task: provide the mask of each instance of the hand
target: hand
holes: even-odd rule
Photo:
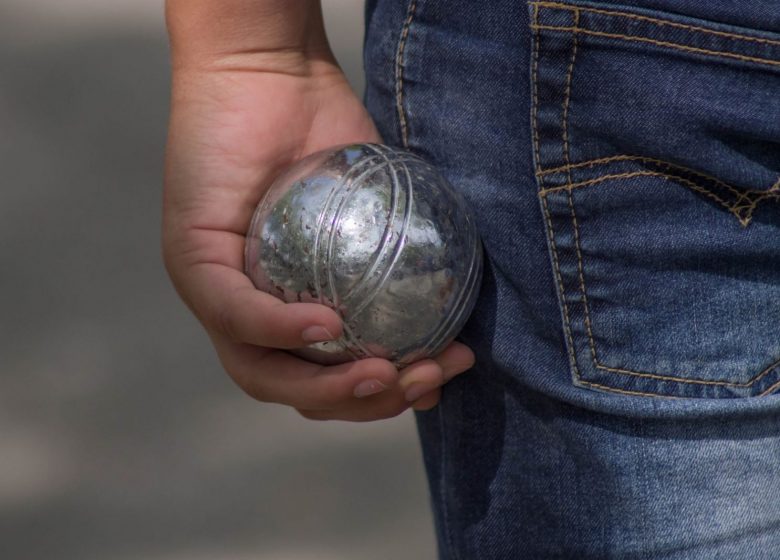
[[[325,45],[322,49],[226,52],[196,60],[178,55],[173,41],[173,88],[164,195],[163,246],[166,267],[179,294],[206,329],[227,372],[246,393],[261,401],[289,404],[307,418],[365,421],[395,416],[410,406],[427,410],[438,403],[440,386],[472,365],[473,353],[462,344],[454,343],[434,359],[418,362],[398,372],[389,361],[372,358],[326,368],[303,360],[283,351],[341,335],[342,325],[337,313],[319,304],[285,303],[256,289],[243,271],[244,236],[256,205],[278,171],[305,155],[334,145],[363,141],[380,141],[376,129]]]

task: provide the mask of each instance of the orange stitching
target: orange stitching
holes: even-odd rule
[[[778,381],[767,389],[758,395],[760,397],[767,396],[780,387],[780,381]]]
[[[619,174],[605,175],[573,184],[547,188],[540,191],[540,194],[545,196],[550,193],[565,190],[584,187],[610,180],[629,178],[640,176],[656,176],[664,178],[678,180],[691,188],[711,197],[728,209],[732,211],[732,206],[715,194],[705,189],[697,184],[682,177],[662,172],[645,170],[645,171],[628,172]]]
[[[742,383],[714,380],[704,380],[693,378],[687,378],[655,374],[605,366],[598,361],[592,329],[587,292],[585,285],[582,254],[580,248],[578,224],[570,190],[568,190],[569,203],[574,227],[575,249],[577,253],[580,288],[582,293],[586,328],[588,335],[589,345],[594,366],[600,369],[612,372],[665,381],[673,381],[692,384],[724,386],[739,388],[745,388],[750,387],[768,374],[780,364],[780,359],[770,365],[748,381]]]
[[[586,326],[593,363],[597,368],[613,372],[666,381],[675,381],[685,383],[734,387],[749,387],[765,376],[773,369],[780,364],[780,360],[773,363],[764,370],[748,381],[743,383],[737,383],[714,380],[701,380],[693,378],[686,378],[649,373],[605,366],[598,362],[590,317],[589,306],[584,278],[583,263],[582,255],[579,244],[579,229],[570,189],[562,186],[548,189],[539,194],[545,195],[553,190],[558,191],[563,189],[567,190],[574,229],[575,249],[577,253],[580,288],[582,292]],[[542,199],[546,201],[546,195]],[[611,178],[618,178],[618,175]]]
[[[685,378],[666,375],[648,373],[609,367],[598,363],[595,365],[600,369],[618,373],[664,381],[671,381],[694,384],[722,386],[740,388],[746,388],[750,387],[767,375],[780,364],[780,359],[771,364],[766,368],[747,381],[742,383],[716,380],[704,380],[693,378]]]
[[[611,33],[589,30],[590,29],[556,26],[535,25],[534,28],[539,30],[560,31],[580,33],[597,36],[647,43],[665,47],[723,58],[731,58],[751,62],[776,66],[780,66],[780,61],[749,56],[723,51],[716,51],[683,45],[676,43],[651,39],[645,37],[633,36]]]
[[[574,227],[575,247],[578,257],[578,271],[580,284],[583,295],[583,301],[585,308],[585,318],[586,324],[590,330],[590,323],[587,298],[585,288],[584,274],[581,255],[578,223],[574,206],[571,186],[572,182],[568,133],[568,115],[571,98],[571,88],[578,43],[578,35],[573,33],[573,47],[569,66],[567,71],[563,107],[562,129],[563,155],[567,170],[567,196],[572,220]],[[579,11],[575,11],[575,28],[579,23]],[[591,342],[591,353],[595,364],[595,348]],[[564,289],[561,282],[561,289]],[[544,201],[546,206],[546,197]]]
[[[567,72],[562,115],[563,153],[565,162],[568,170],[568,185],[572,184],[570,169],[569,144],[568,139],[568,113],[571,96],[571,89],[572,79],[578,44],[578,36],[576,32],[573,35],[573,46],[570,61]],[[574,9],[574,24],[575,30],[579,25],[579,11]]]
[[[548,239],[550,243],[555,277],[561,297],[564,317],[564,328],[567,339],[567,349],[570,361],[576,378],[581,381],[581,376],[578,366],[570,325],[570,321],[560,269],[551,218],[546,198],[542,197],[542,206],[547,228]],[[540,164],[540,151],[538,129],[538,93],[537,78],[539,47],[539,32],[534,31],[534,61],[532,69],[533,98],[532,111],[532,123],[534,143],[534,153],[537,170]],[[538,9],[534,5],[533,23],[537,22]],[[539,177],[540,188],[544,188],[543,178]]]
[[[534,33],[534,53],[532,71],[533,96],[531,116],[533,124],[532,130],[535,162],[534,166],[537,171],[541,169],[540,154],[540,143],[537,124],[538,112],[538,93],[537,78],[539,51],[539,34],[536,30]],[[537,23],[538,13],[538,6],[534,5],[532,26]],[[544,188],[544,181],[540,177],[539,182],[541,188]]]
[[[580,249],[578,225],[571,195],[571,189],[567,189],[574,228],[575,248],[577,253],[580,285],[585,313],[585,319],[592,359],[595,367],[612,372],[665,381],[674,381],[684,383],[746,388],[753,385],[780,364],[780,359],[773,363],[749,380],[742,383],[714,380],[704,380],[693,378],[687,378],[655,374],[605,366],[598,361],[595,346],[595,342],[592,331],[587,293],[584,278],[582,253]],[[551,188],[539,194],[545,194],[555,190],[561,190],[562,187]]]
[[[676,169],[695,175],[710,181],[732,193],[737,198],[730,205],[701,185],[693,189],[710,196],[723,205],[736,215],[742,225],[746,226],[751,222],[753,213],[760,202],[766,199],[775,199],[780,200],[780,178],[768,190],[758,189],[748,189],[741,191],[715,177],[675,163],[648,157],[627,155],[617,155],[608,157],[595,159],[557,167],[537,172],[538,176],[542,177],[550,174],[577,168],[607,163],[614,161],[636,161],[653,163],[667,168]],[[677,180],[686,181],[686,179],[673,174],[662,174],[660,175]],[[748,204],[740,204],[746,200]],[[584,186],[582,183],[574,186]],[[745,215],[741,216],[744,210]],[[556,187],[560,189],[564,187]]]
[[[706,180],[708,180],[721,187],[727,190],[739,198],[745,195],[745,193],[750,191],[741,191],[735,187],[713,176],[682,166],[660,160],[656,160],[656,164],[660,165],[669,169],[676,169],[696,175]]]
[[[734,383],[673,377],[608,367],[603,365],[598,361],[590,316],[589,305],[584,276],[583,260],[580,243],[580,236],[577,218],[572,195],[573,185],[571,175],[571,167],[569,157],[568,132],[568,110],[570,101],[571,85],[577,47],[577,36],[575,33],[571,61],[567,72],[564,99],[562,129],[564,159],[567,169],[568,181],[566,186],[551,188],[544,192],[566,189],[574,232],[575,250],[577,254],[578,274],[584,310],[584,316],[592,362],[596,368],[612,372],[662,380],[680,381],[685,383],[709,385],[722,385],[736,387],[747,387],[768,373],[773,366],[769,367],[746,385]],[[575,11],[575,28],[579,13]]]
[[[539,171],[537,174],[543,176],[572,169],[597,165],[607,163],[614,161],[624,161],[633,160],[652,163],[678,169],[699,176],[712,182],[728,190],[737,196],[742,197],[745,192],[762,195],[767,195],[770,193],[774,196],[780,195],[780,177],[768,190],[762,189],[750,189],[740,190],[727,183],[713,176],[688,167],[663,160],[642,156],[636,156],[625,154],[578,162],[574,164],[566,165]],[[739,202],[739,198],[734,202]]]
[[[568,310],[568,306],[563,285],[557,253],[558,253],[554,237],[554,231],[546,198],[542,198],[542,203],[548,231],[548,238],[551,244],[556,279],[560,292],[564,315],[564,324],[568,345],[567,343],[569,357],[574,369],[575,376],[577,380],[582,381],[582,379],[577,362],[576,353],[574,349],[574,343],[571,328],[571,323]]]
[[[630,13],[575,6],[567,4],[552,2],[537,2],[533,4],[540,6],[582,11],[612,16],[624,17],[629,19],[644,20],[664,26],[676,27],[689,30],[726,37],[732,39],[757,42],[775,45],[780,45],[780,41],[719,31],[697,26],[688,25],[667,20],[654,18]]]
[[[774,185],[767,191],[757,196],[746,206],[740,207],[740,209],[746,209],[746,222],[742,225],[747,225],[752,218],[752,214],[759,203],[766,199],[771,199],[780,200],[780,193],[776,192],[776,188],[780,183],[780,181]]]
[[[627,161],[632,160],[653,163],[667,167],[674,168],[699,176],[712,182],[730,191],[736,196],[742,196],[743,192],[711,175],[677,164],[663,160],[647,157],[624,154],[589,160],[570,165],[571,168],[577,168],[607,163],[614,161]],[[567,165],[540,171],[541,176],[566,170]],[[764,193],[766,191],[759,189],[754,189],[748,192]]]
[[[675,181],[716,201],[734,214],[743,226],[749,224],[752,218],[752,207],[745,217],[741,216],[739,210],[735,210],[733,206],[714,193],[687,179],[673,174],[651,171],[637,171],[611,175],[606,175],[578,183],[556,187],[552,187],[540,190],[540,195],[545,196],[550,193],[563,190],[583,187],[599,183],[610,180],[631,178],[639,176],[653,176]]]
[[[396,56],[396,105],[401,131],[401,139],[404,147],[408,147],[408,129],[407,120],[403,104],[403,75],[404,65],[403,56],[410,27],[416,12],[416,0],[411,0],[409,5],[407,17],[403,26]]]
[[[614,161],[624,161],[633,160],[654,163],[669,167],[673,167],[702,177],[712,181],[729,190],[736,195],[740,195],[740,191],[728,184],[721,181],[715,177],[684,166],[663,160],[642,156],[638,156],[623,154],[579,162],[575,164],[571,164],[571,168],[577,168],[607,163]],[[550,174],[566,170],[566,166],[540,171],[542,175]]]
[[[571,169],[589,164],[620,159],[641,159],[654,161],[650,158],[635,158],[631,156],[617,156],[571,165],[569,155],[568,130],[568,114],[571,92],[571,84],[577,49],[577,31],[585,31],[579,28],[579,13],[575,7],[575,26],[570,29],[574,34],[574,44],[567,74],[563,106],[562,128],[564,165],[556,170],[567,170],[567,184],[560,187],[544,188],[543,176],[553,172],[540,170],[538,124],[538,90],[537,83],[539,30],[546,27],[537,25],[539,3],[534,3],[533,29],[534,35],[533,93],[534,97],[532,110],[534,151],[537,162],[536,173],[541,188],[540,192],[552,253],[556,279],[561,295],[569,354],[577,380],[580,384],[626,395],[635,395],[658,398],[677,398],[661,394],[619,389],[583,380],[578,367],[571,328],[571,322],[557,254],[557,247],[546,195],[566,189],[574,228],[575,248],[577,253],[580,288],[582,292],[589,343],[594,366],[607,371],[654,379],[694,384],[736,387],[750,387],[780,364],[780,359],[745,383],[735,383],[713,380],[688,379],[608,367],[599,363],[597,359],[584,278],[582,253],[580,247],[578,223],[572,197],[572,189],[608,180],[645,175],[662,177],[675,180],[714,199],[731,211],[736,208],[697,184],[682,177],[656,172],[638,172],[604,176],[576,184],[572,183]],[[734,205],[747,195],[712,177],[715,182],[720,183],[738,197]],[[658,160],[653,160],[668,167],[686,168]],[[763,396],[780,385],[780,381],[760,395]],[[780,189],[780,177],[770,190]],[[690,169],[694,175],[707,176]],[[753,201],[754,207],[762,196]],[[775,196],[780,193],[773,192],[767,196]],[[742,223],[743,218],[736,214]],[[741,206],[737,212],[745,208]]]

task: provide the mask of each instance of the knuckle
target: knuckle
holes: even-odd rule
[[[438,405],[440,399],[438,394],[434,396],[428,396],[424,397],[412,404],[412,409],[419,411],[425,411],[430,410],[434,408]]]
[[[215,325],[219,332],[223,333],[226,336],[232,341],[239,342],[240,340],[236,323],[236,319],[228,306],[220,309],[216,312],[215,321]]]

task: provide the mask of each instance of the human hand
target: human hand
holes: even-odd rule
[[[163,249],[166,266],[178,293],[204,326],[226,371],[243,390],[258,400],[288,404],[310,419],[372,420],[394,416],[411,406],[422,411],[437,405],[441,385],[473,365],[473,353],[465,346],[455,342],[434,359],[422,360],[398,372],[389,361],[373,358],[327,367],[300,359],[284,351],[340,336],[342,327],[339,315],[321,304],[285,303],[256,289],[243,271],[244,236],[255,207],[275,176],[286,166],[308,154],[335,145],[356,142],[379,142],[379,136],[364,107],[353,93],[320,32],[321,20],[306,20],[305,44],[271,48],[253,41],[240,46],[214,41],[218,48],[203,50],[218,23],[198,31],[199,21],[176,13],[169,2],[168,16],[173,58],[172,102],[166,165],[163,220]],[[189,34],[202,39],[195,50],[182,44]]]

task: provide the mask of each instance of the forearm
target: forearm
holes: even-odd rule
[[[294,63],[303,58],[331,58],[325,34],[321,8],[319,0],[166,0],[166,18],[170,39],[174,67],[237,63],[240,58],[242,63],[285,64]]]

